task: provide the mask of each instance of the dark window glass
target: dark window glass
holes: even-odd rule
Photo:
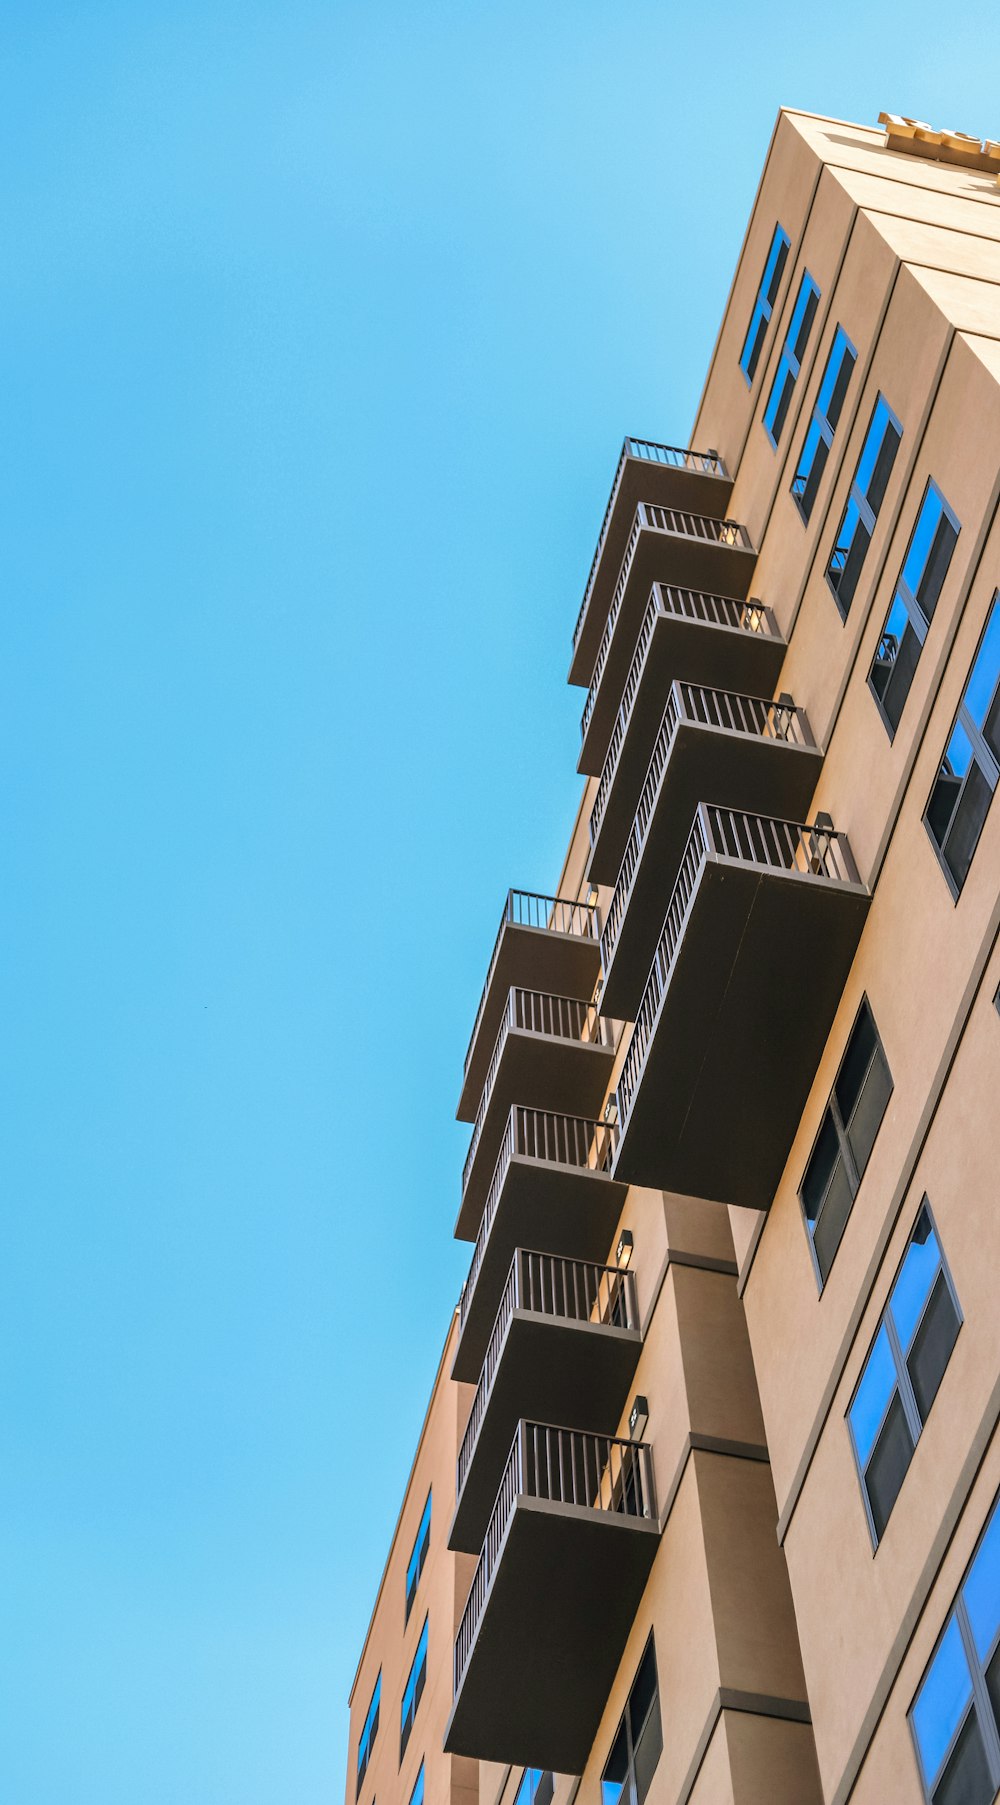
[[[379,1719],[381,1676],[379,1672],[359,1740],[357,1762],[356,1797],[360,1790],[369,1762],[373,1745],[377,1734]]]
[[[902,435],[902,428],[880,394],[874,409],[827,568],[827,578],[845,620],[851,605]]]
[[[627,1704],[602,1775],[602,1805],[642,1805],[662,1750],[662,1729],[653,1640],[650,1636],[631,1689]]]
[[[914,1449],[914,1440],[906,1420],[903,1404],[897,1392],[894,1397],[875,1445],[865,1476],[865,1481],[877,1540],[881,1538],[891,1510],[907,1472]]]
[[[959,524],[935,485],[929,482],[869,673],[869,684],[891,736],[898,725],[940,592],[957,542]]]
[[[411,1732],[426,1680],[429,1619],[425,1618],[424,1623],[404,1691],[401,1708],[400,1759],[402,1760]]]
[[[809,520],[828,458],[850,380],[856,361],[856,352],[842,328],[838,325],[792,484],[792,492],[804,520]]]
[[[875,1140],[893,1086],[868,1004],[865,1000],[853,1028],[817,1138],[800,1186],[800,1197],[820,1281],[824,1283],[838,1247]]]
[[[938,1390],[958,1334],[960,1321],[945,1275],[940,1273],[907,1360],[907,1367],[921,1421],[925,1421]]]
[[[992,1805],[996,1790],[992,1778],[977,1714],[974,1710],[969,1713],[953,1752],[933,1793],[934,1805]]]
[[[406,1572],[405,1621],[408,1621],[429,1549],[431,1518],[432,1494],[429,1492]]]
[[[807,271],[802,277],[791,320],[764,414],[764,426],[773,446],[777,447],[786,418],[820,298],[819,289]]]
[[[515,1797],[514,1805],[550,1805],[554,1790],[554,1778],[551,1772],[545,1770],[525,1769]]]
[[[741,354],[740,363],[748,384],[752,384],[758,364],[789,251],[789,238],[779,223],[775,229]]]
[[[1000,774],[995,744],[1000,716],[1000,594],[993,604],[925,813],[925,822],[957,896],[964,884]]]

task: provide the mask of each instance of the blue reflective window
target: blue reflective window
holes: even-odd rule
[[[902,435],[902,428],[883,397],[879,395],[871,419],[827,568],[827,578],[842,616],[846,619],[854,596]]]
[[[652,1635],[648,1642],[630,1691],[627,1703],[602,1774],[602,1805],[643,1805],[662,1750],[662,1729],[654,1645]]]
[[[424,1799],[424,1779],[425,1773],[424,1762],[422,1762],[410,1797],[409,1805],[423,1805]]]
[[[381,1672],[379,1672],[359,1740],[357,1760],[356,1797],[360,1790],[369,1762],[373,1745],[378,1732],[381,1682]]]
[[[857,354],[842,327],[838,325],[791,488],[792,493],[804,521],[809,520],[839,421],[851,375],[855,366]]]
[[[1000,775],[1000,592],[995,597],[925,812],[925,822],[955,897],[964,884]]]
[[[783,228],[778,224],[775,229],[740,358],[740,365],[748,384],[752,384],[786,263],[790,242]]]
[[[1000,1692],[1000,1661],[997,1650],[997,1632],[1000,1627],[1000,1515],[996,1505],[909,1712],[924,1795],[930,1805],[990,1805],[1000,1788],[1000,1730],[996,1719]]]
[[[403,1694],[401,1712],[400,1761],[405,1751],[426,1681],[429,1620],[426,1616]]]
[[[957,1301],[927,1203],[924,1199],[848,1412],[848,1422],[872,1536],[876,1546],[882,1536],[954,1347],[961,1321]]]
[[[550,1805],[554,1790],[554,1776],[549,1770],[525,1769],[515,1797],[514,1805]]]
[[[764,428],[775,449],[783,429],[820,299],[820,291],[809,273],[805,272],[801,280],[791,320],[763,416]]]
[[[431,1518],[432,1493],[429,1492],[406,1572],[405,1621],[408,1621],[429,1549]]]
[[[957,541],[960,525],[935,484],[928,484],[867,681],[891,738],[898,724]]]

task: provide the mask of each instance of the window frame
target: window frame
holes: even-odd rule
[[[378,1733],[380,1717],[381,1683],[382,1671],[380,1667],[373,1689],[369,1704],[359,1737],[356,1762],[356,1800],[359,1796],[370,1763],[372,1750]],[[364,1751],[364,1759],[362,1763],[362,1751]]]
[[[964,1324],[964,1317],[928,1195],[924,1193],[915,1215],[913,1225],[891,1281],[884,1306],[874,1330],[845,1413],[845,1420],[872,1544],[873,1556],[877,1553],[887,1531],[877,1534],[865,1475],[872,1460],[895,1396],[899,1395],[905,1419],[914,1444],[911,1463],[937,1394],[930,1405],[927,1417],[921,1419],[907,1363],[924,1321],[939,1275],[943,1277],[958,1323],[956,1339]],[[939,1263],[912,1329],[907,1347],[903,1349],[890,1306],[921,1216],[926,1213],[938,1247]],[[883,1326],[895,1370],[895,1386],[890,1393],[874,1434],[867,1462],[862,1463],[850,1417]]]
[[[825,581],[833,597],[842,621],[846,623],[856,592],[852,593],[846,607],[842,604],[839,591],[831,576],[832,565],[851,503],[857,508],[859,520],[868,533],[870,546],[879,516],[871,507],[866,492],[862,493],[858,483],[858,474],[864,461],[869,441],[880,407],[884,407],[886,414],[886,428],[892,428],[896,435],[896,445],[886,482],[887,489],[904,434],[902,424],[882,390],[878,390],[848,489],[832,548],[826,560]],[[872,459],[872,476],[878,466],[878,455]]]
[[[907,1718],[920,1786],[925,1805],[933,1805],[933,1787],[940,1782],[974,1708],[977,1716],[996,1794],[1000,1789],[1000,1728],[987,1689],[985,1675],[1000,1646],[1000,1612],[992,1641],[983,1658],[978,1654],[964,1593],[1000,1504],[1000,1499],[995,1498],[986,1519],[907,1711]],[[926,1777],[914,1716],[915,1709],[953,1622],[957,1625],[971,1680],[970,1697],[941,1756],[937,1769],[931,1778]]]
[[[617,1805],[637,1805],[635,1757],[636,1747],[650,1725],[654,1705],[659,1718],[660,1732],[660,1750],[650,1776],[655,1773],[663,1748],[663,1717],[660,1701],[658,1665],[656,1660],[654,1632],[651,1628],[634,1671],[623,1711],[615,1727],[601,1772],[600,1780],[602,1805],[604,1801],[605,1776],[621,1731],[624,1726],[626,1739],[626,1773]],[[632,1699],[647,1656],[651,1650],[654,1676],[653,1696],[641,1725],[638,1738],[633,1739],[631,1716]]]
[[[819,385],[816,398],[806,429],[790,488],[790,493],[804,525],[808,524],[812,514],[812,506],[807,512],[795,485],[802,483],[803,491],[807,489],[821,444],[825,444],[828,458],[842,414],[837,415],[837,421],[831,426],[827,415],[821,412],[820,400],[838,345],[842,341],[851,364],[841,404],[842,411],[847,389],[857,366],[858,356],[857,350],[842,324],[838,320]],[[819,428],[819,441],[808,471],[804,471],[803,462],[810,432],[814,424]]]
[[[400,1738],[399,1762],[401,1766],[406,1751],[426,1684],[428,1661],[429,1631],[429,1612],[425,1617],[401,1697]],[[412,1709],[407,1713],[407,1698],[412,1686]]]
[[[874,1014],[866,993],[864,993],[844,1044],[843,1052],[806,1161],[798,1188],[800,1208],[819,1293],[823,1293],[832,1269],[894,1091],[894,1082]],[[847,1125],[844,1121],[836,1093],[858,1024],[866,1009],[874,1031],[875,1047],[861,1083],[854,1106],[855,1110],[876,1060],[880,1057],[888,1079],[888,1088],[864,1168],[860,1173],[846,1133]],[[829,1197],[837,1164],[843,1162],[851,1193],[851,1206],[824,1277],[815,1249],[815,1236],[806,1210],[803,1189],[828,1117],[832,1120],[838,1143],[838,1157],[832,1168],[814,1224],[818,1224]]]
[[[873,682],[873,675],[880,648],[887,634],[888,627],[897,599],[902,602],[908,623],[919,642],[918,663],[936,611],[937,597],[930,618],[925,614],[916,594],[905,580],[905,570],[925,509],[932,494],[936,496],[941,508],[941,520],[948,520],[954,530],[955,536],[942,579],[942,589],[948,576],[961,531],[961,524],[936,481],[928,477],[907,543],[891,599],[879,637],[878,645],[869,667],[867,685],[891,744],[898,729],[891,721]],[[920,582],[924,579],[934,543],[932,539],[921,573]],[[909,693],[909,687],[900,709],[900,721]],[[916,671],[915,663],[911,683]]]
[[[785,426],[793,395],[801,373],[802,360],[805,356],[822,297],[822,292],[810,271],[804,267],[788,326],[761,419],[764,430],[772,449],[777,452],[781,436]],[[786,364],[791,377],[791,391],[777,435],[773,434],[767,418]],[[796,352],[793,339],[797,316],[804,296],[803,318],[809,307],[809,289],[815,298],[815,306],[806,330],[801,356]],[[799,335],[803,328],[800,320]]]
[[[751,312],[738,362],[748,388],[752,390],[767,334],[791,249],[790,237],[778,220],[773,232]],[[763,328],[756,351],[752,358],[752,368],[748,371],[746,364],[759,308],[761,312]],[[765,286],[773,257],[775,265],[781,260],[776,276],[772,276],[773,298],[769,298],[768,290]]]
[[[923,813],[924,825],[955,904],[959,900],[966,878],[958,885],[943,854],[948,832],[953,825],[974,764],[978,763],[981,773],[989,780],[991,768],[997,774],[991,785],[991,793],[969,859],[970,870],[994,798],[1000,785],[1000,763],[966,705],[966,695],[980,654],[996,612],[1000,607],[1000,587],[992,598],[945,742]],[[944,837],[940,844],[929,820],[929,811],[941,774],[941,769],[956,730],[960,725],[968,737],[972,751],[968,769],[961,780],[949,817]],[[1000,689],[1000,674],[991,696],[994,701]]]
[[[415,1603],[421,1577],[429,1554],[433,1488],[430,1487],[407,1565],[405,1579],[404,1627],[408,1624],[412,1609]],[[410,1574],[415,1565],[416,1569],[411,1587]]]

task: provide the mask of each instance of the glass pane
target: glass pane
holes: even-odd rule
[[[930,551],[923,577],[916,593],[916,598],[924,616],[928,621],[932,618],[957,541],[957,531],[947,515],[942,515]]]
[[[628,1757],[626,1724],[623,1717],[602,1776],[602,1797],[603,1805],[618,1805],[628,1776]]]
[[[888,677],[882,701],[886,720],[892,732],[898,727],[922,648],[922,643],[912,625],[908,623],[899,646],[897,657]]]
[[[921,1420],[926,1421],[949,1360],[959,1329],[959,1319],[943,1273],[940,1273],[906,1361]]]
[[[983,727],[1000,678],[1000,602],[995,602],[965,692],[966,706],[978,726]]]
[[[842,613],[846,616],[854,597],[870,541],[871,536],[865,523],[860,518],[843,571],[837,587],[837,594]]]
[[[794,377],[787,360],[787,354],[783,353],[771,391],[763,422],[775,441],[779,439],[786,416],[794,387]]]
[[[814,419],[809,428],[800,457],[798,468],[792,484],[792,492],[801,504],[821,441],[821,430],[818,422]]]
[[[867,1463],[890,1398],[896,1386],[896,1370],[884,1324],[880,1329],[865,1366],[862,1377],[849,1412],[849,1418],[859,1461],[863,1468]]]
[[[912,1720],[928,1785],[933,1783],[948,1747],[971,1697],[971,1679],[957,1623],[953,1617],[945,1632],[912,1711]]]
[[[839,420],[847,390],[856,360],[855,354],[844,335],[838,331],[838,360],[835,376],[835,381],[826,408],[826,417],[831,430],[835,430]]]
[[[852,497],[847,504],[828,567],[828,575],[835,588],[839,586],[858,525],[860,517],[857,504]]]
[[[787,341],[797,362],[801,363],[818,306],[819,295],[810,277],[805,276],[801,285]]]
[[[890,1309],[903,1351],[907,1349],[919,1316],[937,1271],[940,1259],[940,1250],[927,1210],[922,1208],[891,1295]]]
[[[990,1805],[995,1796],[995,1789],[991,1780],[985,1748],[976,1712],[972,1710],[969,1715],[938,1785],[933,1792],[933,1805]]]
[[[977,1654],[983,1659],[989,1654],[1000,1623],[1000,1510],[994,1510],[963,1589],[963,1595],[968,1612]]]
[[[940,496],[934,488],[929,488],[922,504],[911,538],[901,575],[911,595],[916,596],[928,559],[935,534],[942,516],[942,504]]]
[[[958,803],[948,831],[944,848],[944,857],[958,888],[964,884],[992,797],[992,787],[978,763],[973,762],[959,797]]]
[[[629,1697],[628,1708],[633,1744],[637,1742],[647,1715],[657,1696],[657,1682],[654,1649],[651,1641],[647,1646],[635,1678]]]
[[[750,381],[752,381],[758,364],[766,333],[769,316],[762,303],[758,302],[753,313],[741,357],[741,365]]]
[[[761,291],[772,308],[776,298],[787,259],[789,241],[782,228],[777,227],[772,243],[761,287]]]
[[[866,1004],[862,1008],[854,1025],[835,1085],[835,1095],[842,1119],[847,1122],[859,1097],[866,1074],[877,1045],[875,1026],[870,1010]]]
[[[889,423],[889,410],[883,399],[879,396],[859,460],[855,479],[861,494],[867,495]]]
[[[962,777],[952,774],[947,755],[938,775],[927,806],[927,822],[939,847],[943,847],[948,829],[962,785]]]
[[[801,1195],[807,1219],[814,1222],[820,1210],[834,1166],[839,1158],[839,1142],[832,1118],[828,1111],[825,1117],[801,1187]]]
[[[881,1051],[877,1049],[853,1116],[847,1126],[847,1138],[854,1158],[859,1180],[865,1171],[891,1092],[891,1079]]]
[[[881,1538],[912,1458],[914,1443],[905,1415],[901,1399],[896,1393],[864,1476],[877,1538]]]
[[[813,1235],[815,1252],[821,1275],[824,1280],[828,1274],[852,1206],[853,1197],[845,1167],[841,1161],[837,1166]]]
[[[640,1737],[634,1749],[634,1764],[636,1805],[643,1805],[662,1750],[662,1736],[661,1719],[658,1698],[654,1697],[653,1704]]]
[[[882,503],[900,441],[900,433],[892,421],[887,421],[878,449],[878,453],[866,493],[868,502],[873,514],[877,517]]]
[[[1000,1648],[998,1648],[987,1668],[985,1677],[988,1694],[997,1723],[1000,1725]]]

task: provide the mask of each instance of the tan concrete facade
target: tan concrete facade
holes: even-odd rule
[[[986,1765],[967,1793],[943,1790],[961,1749],[924,1775],[909,1717],[1000,1488],[1000,1219],[996,1207],[1000,1074],[1000,805],[981,804],[982,829],[961,883],[948,874],[924,816],[1000,586],[1000,194],[994,173],[947,162],[949,148],[888,150],[883,131],[786,111],[779,115],[687,453],[625,441],[625,459],[677,463],[679,512],[638,515],[617,583],[586,641],[599,646],[590,693],[618,711],[604,774],[588,777],[554,898],[511,899],[485,985],[526,961],[484,1082],[484,1100],[504,1060],[523,1059],[523,1085],[487,1196],[466,1209],[471,1270],[442,1364],[352,1695],[347,1805],[407,1805],[423,1758],[426,1798],[489,1805],[562,1805],[847,1805],[993,1798],[1000,1789],[1000,1727],[985,1726]],[[713,773],[712,734],[786,732],[762,697],[752,726],[712,684],[713,634],[728,658],[761,619],[683,587],[680,540],[719,538],[718,525],[683,515],[685,467],[732,483],[726,510],[756,554],[750,591],[784,644],[773,699],[793,700],[822,756],[809,810],[785,837],[723,795],[702,795],[706,835],[664,879],[653,929],[662,936],[635,1024],[601,1017],[601,989],[541,1003],[539,936],[632,933],[628,850],[616,885],[591,886],[589,817],[630,732],[659,738],[634,813],[646,836],[668,761]],[[898,1334],[883,1327],[917,1222],[928,1208],[959,1326],[924,1398],[912,1448],[878,1527],[849,1423],[874,1351]],[[689,1019],[726,1074],[709,1134],[747,1163],[766,1159],[770,1207],[759,1211],[669,1189],[647,1131],[635,1181],[624,1157],[644,1088],[656,1084],[656,1037]],[[849,1087],[843,1064],[863,1009],[871,1012],[886,1098],[860,1156],[845,1112],[837,1133],[851,1193],[826,1268],[816,1256],[801,1192]],[[884,635],[916,527],[939,492],[955,530],[895,723],[884,717],[874,686],[906,672],[902,640]],[[849,599],[828,575],[880,397],[900,435]],[[818,977],[771,1012],[825,886],[864,896],[828,1003]],[[538,1103],[570,1040],[613,1034],[616,1052],[603,1108],[555,1113]],[[697,1013],[699,972],[754,929],[758,969],[724,1019],[737,1047],[730,1068]],[[807,519],[793,491],[835,343],[855,353]],[[633,545],[646,532],[665,602],[604,665]],[[446,1547],[457,1496],[476,1460],[503,1472],[481,1555]],[[755,1064],[801,1100],[786,1140],[749,1132],[732,1099]],[[566,1365],[570,1319],[622,1367],[593,1421]],[[404,1762],[398,1762],[400,1700],[425,1612],[431,1623],[427,1686]],[[767,430],[806,273],[818,292],[775,443]],[[744,368],[748,330],[777,226],[789,241],[751,381]],[[417,1604],[403,1625],[404,1575],[426,1496],[433,1485],[433,1536]],[[381,1670],[381,1725],[362,1788],[356,1789],[358,1738]],[[478,1388],[447,1380],[464,1337],[487,1349]],[[652,1635],[659,1728],[631,1703]],[[566,1414],[539,1432],[532,1373],[543,1369]],[[678,698],[705,730],[685,739],[669,712],[676,685],[705,685]],[[712,863],[722,874],[714,928],[701,933]],[[697,645],[670,624],[670,609],[710,623]],[[642,691],[666,619],[653,703]],[[485,1275],[498,1245],[507,1288]],[[664,1175],[673,1130],[664,1097]]]

